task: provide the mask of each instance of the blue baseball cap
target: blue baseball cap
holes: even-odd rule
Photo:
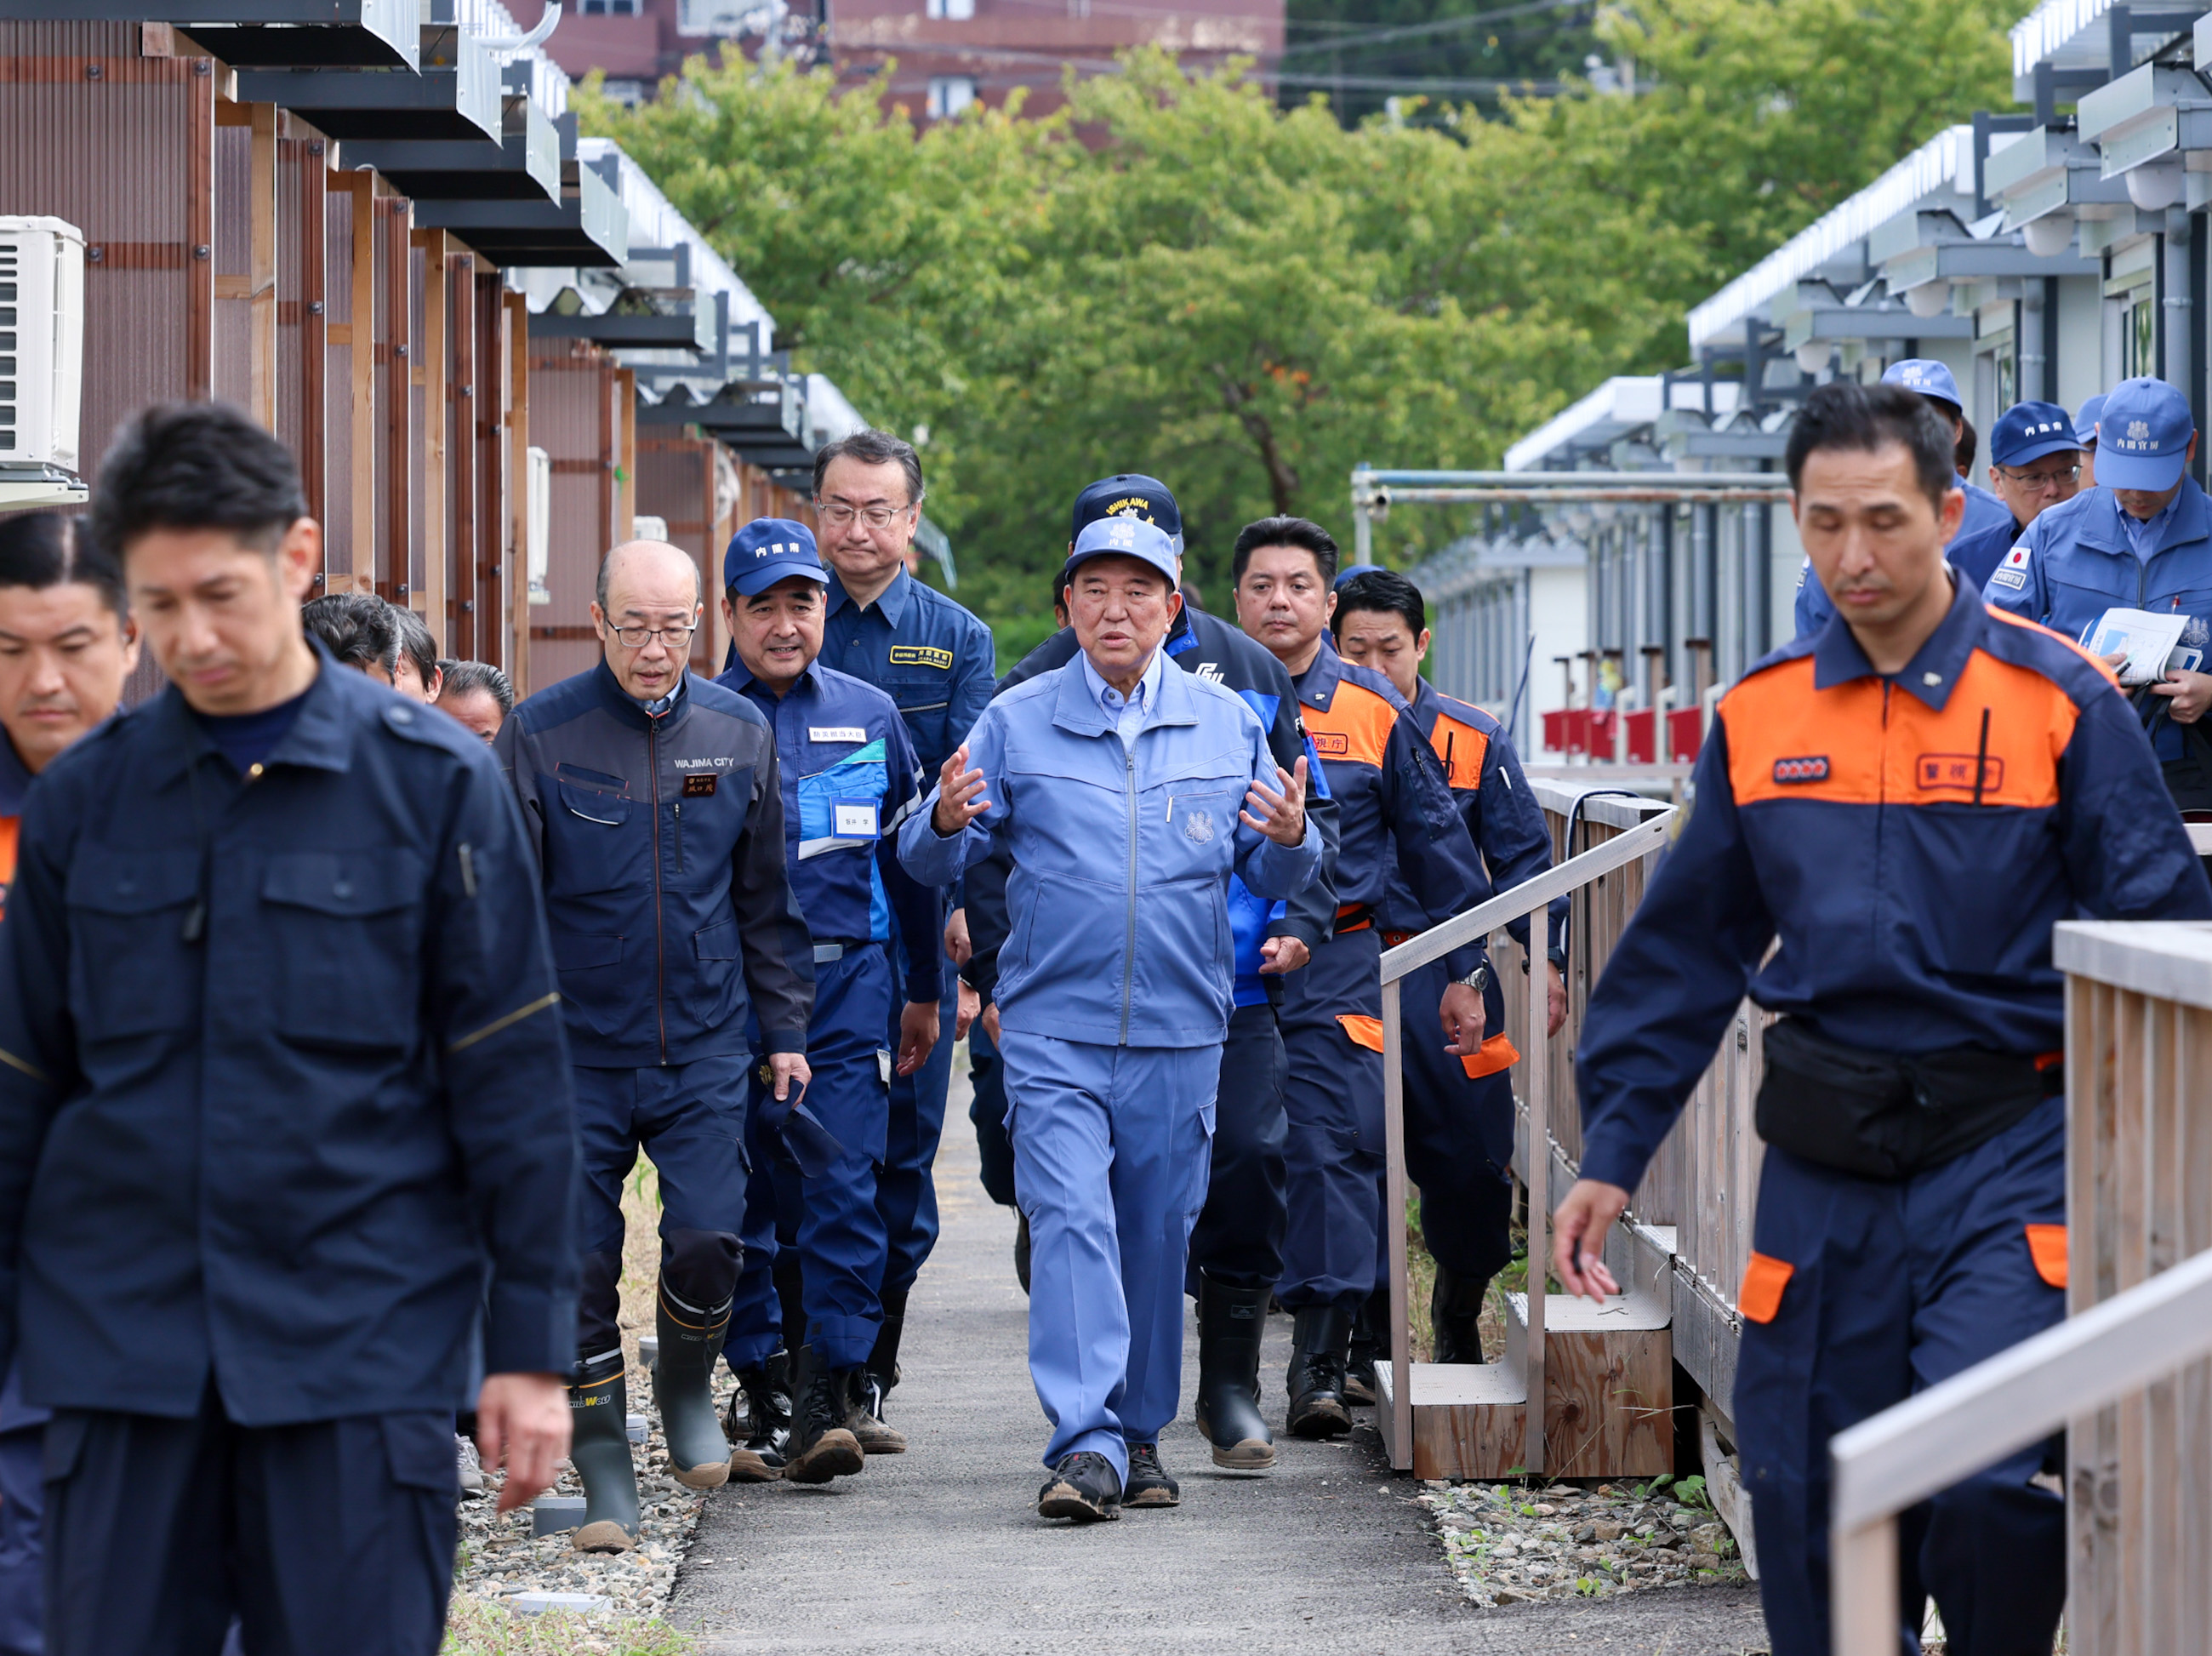
[[[1140,474],[1118,474],[1092,482],[1079,493],[1073,506],[1070,542],[1079,541],[1085,526],[1109,516],[1129,516],[1158,527],[1166,537],[1174,555],[1180,556],[1184,549],[1184,538],[1179,508],[1172,492],[1158,479]]]
[[[1384,567],[1372,563],[1359,563],[1340,568],[1332,585],[1332,591],[1340,592],[1352,579],[1366,573],[1382,571]]]
[[[791,520],[764,518],[748,522],[733,535],[725,556],[725,587],[747,597],[755,596],[786,579],[799,575],[827,585],[829,575],[818,556],[813,533],[805,524]]]
[[[2063,406],[2039,401],[2027,401],[2016,404],[2001,417],[1991,431],[1990,441],[1992,460],[1999,466],[2019,466],[2055,453],[2079,451],[2082,445],[2071,419]]]
[[[2098,393],[2086,400],[2075,417],[2075,424],[2084,447],[2095,446],[2099,440],[2097,426],[2107,400],[2106,394]]]
[[[2173,487],[2182,478],[2195,425],[2186,399],[2179,389],[2156,378],[2139,377],[2124,381],[2110,393],[2100,415],[2100,440],[2096,458],[2097,482],[2105,488],[2160,492]]]
[[[1119,514],[1095,519],[1081,527],[1063,571],[1063,585],[1072,579],[1081,564],[1097,556],[1115,556],[1133,558],[1161,571],[1174,591],[1177,579],[1175,547],[1163,528],[1142,518]]]
[[[1881,383],[1898,386],[1929,399],[1948,404],[1954,414],[1963,411],[1963,402],[1950,368],[1942,362],[1930,359],[1909,359],[1891,364],[1881,375]]]

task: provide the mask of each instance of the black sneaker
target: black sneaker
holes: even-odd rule
[[[1121,1483],[1109,1461],[1099,1453],[1079,1451],[1063,1457],[1041,1489],[1037,1502],[1038,1515],[1049,1519],[1066,1518],[1078,1524],[1119,1519],[1121,1504]]]
[[[1161,1507],[1179,1506],[1179,1483],[1164,1470],[1157,1443],[1132,1445],[1128,1446],[1129,1472],[1121,1502],[1127,1507]]]

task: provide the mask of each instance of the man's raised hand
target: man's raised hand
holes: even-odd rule
[[[939,796],[932,813],[932,826],[939,838],[955,836],[990,807],[990,801],[981,796],[985,781],[982,771],[967,769],[969,750],[964,743],[946,758],[941,769]]]
[[[1302,843],[1304,837],[1307,760],[1301,756],[1289,772],[1278,766],[1275,772],[1282,788],[1279,792],[1255,780],[1249,786],[1240,819],[1279,844],[1293,848]]]

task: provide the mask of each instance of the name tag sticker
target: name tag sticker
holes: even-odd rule
[[[808,735],[811,741],[819,743],[866,742],[868,739],[866,730],[857,727],[813,727],[809,728]]]
[[[711,796],[716,793],[718,778],[714,772],[687,774],[683,778],[682,796],[688,798]]]
[[[951,650],[935,647],[912,645],[892,646],[887,654],[890,665],[913,665],[947,670],[954,664]]]
[[[1992,579],[1998,584],[2013,589],[2024,589],[2027,575],[2019,569],[2002,568],[1993,572]]]
[[[859,801],[838,800],[832,803],[832,825],[834,837],[842,839],[874,839],[878,837],[878,805],[874,801]]]

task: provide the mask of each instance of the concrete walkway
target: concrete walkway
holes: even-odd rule
[[[1371,1430],[1335,1446],[1286,1440],[1274,1475],[1245,1479],[1215,1471],[1188,1416],[1197,1342],[1188,1338],[1183,1416],[1163,1439],[1164,1461],[1182,1482],[1182,1505],[1080,1530],[1041,1522],[1033,1513],[1047,1429],[1025,1371],[1026,1303],[1011,1269],[1013,1215],[988,1202],[978,1182],[962,1067],[936,1171],[945,1232],[913,1300],[900,1385],[888,1411],[914,1446],[824,1489],[782,1484],[720,1490],[710,1498],[671,1607],[676,1622],[701,1634],[711,1656],[779,1652],[1042,1656],[1046,1653],[1297,1653],[1302,1656],[1512,1653],[1512,1656],[1734,1656],[1766,1643],[1754,1598],[1741,1589],[1687,1589],[1593,1602],[1478,1610],[1459,1596],[1411,1497],[1418,1486],[1386,1474]],[[1279,1422],[1289,1323],[1275,1318],[1263,1379],[1267,1412]]]

